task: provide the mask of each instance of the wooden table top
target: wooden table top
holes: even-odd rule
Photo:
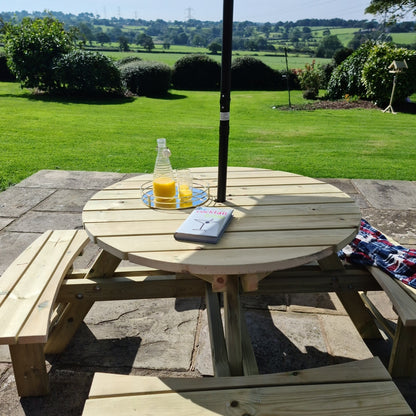
[[[209,185],[211,197],[205,205],[234,207],[234,217],[218,245],[176,241],[172,235],[193,209],[175,210],[162,210],[149,208],[141,199],[140,187],[143,183],[152,180],[152,175],[146,174],[130,178],[110,186],[95,194],[85,206],[83,212],[83,223],[91,239],[102,248],[119,258],[143,265],[177,273],[187,272],[197,275],[233,275],[265,273],[298,266],[314,260],[320,260],[329,256],[348,244],[358,232],[361,216],[360,210],[351,198],[337,188],[318,180],[286,172],[249,168],[228,168],[227,183],[227,201],[223,204],[216,202],[217,167],[192,169],[194,182],[203,182]]]

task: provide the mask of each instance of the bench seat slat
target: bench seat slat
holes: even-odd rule
[[[407,404],[400,396],[394,383],[390,382],[353,383],[295,386],[291,386],[239,389],[229,391],[220,390],[197,392],[159,394],[140,396],[129,396],[92,400],[88,400],[84,408],[84,416],[96,415],[105,416],[112,416],[116,414],[121,416],[144,415],[175,416],[198,416],[255,414],[257,416],[268,416],[272,415],[287,416],[363,416],[376,416],[413,415]],[[230,406],[233,400],[239,404],[234,408]]]
[[[51,278],[47,286],[38,301],[37,306],[32,312],[19,334],[18,343],[34,343],[39,342],[46,343],[48,335],[52,312],[58,292],[59,287],[67,274],[75,259],[79,255],[81,250],[86,246],[89,241],[88,235],[83,231],[77,231]]]
[[[25,268],[16,284],[8,294],[7,298],[3,302],[0,309],[0,344],[13,344],[19,342],[19,334],[31,314],[34,313],[31,323],[33,328],[25,330],[26,343],[31,334],[35,335],[33,342],[39,342],[37,331],[41,328],[42,333],[45,329],[45,324],[48,325],[49,318],[45,318],[45,322],[38,322],[36,318],[48,317],[53,304],[48,304],[45,311],[39,311],[35,308],[41,309],[45,305],[38,301],[45,302],[52,292],[57,291],[59,285],[72,263],[65,264],[69,259],[73,259],[80,251],[70,253],[69,258],[66,254],[72,242],[78,231],[72,230],[62,230],[47,233],[47,240],[43,242],[43,235],[40,239],[43,243],[40,249],[36,251],[33,246],[38,247],[37,241],[18,257],[15,264],[27,264],[31,255],[37,253],[29,265]],[[42,294],[52,279],[51,285],[45,293],[46,297],[42,298]],[[84,241],[88,241],[86,236]],[[44,337],[40,337],[45,341]]]
[[[372,415],[376,416],[399,415],[414,415],[378,358],[367,359],[344,364],[285,373],[239,377],[228,377],[185,379],[118,375],[97,373],[94,378],[89,397],[84,408],[83,416],[136,415],[170,415],[193,416],[254,414],[258,416],[274,415],[285,416],[315,416],[336,416]]]
[[[392,378],[381,362],[378,357],[358,361],[354,361],[342,364],[283,373],[245,376],[202,378],[162,378],[143,376],[134,376],[104,373],[95,373],[93,381],[88,398],[98,398],[107,396],[128,395],[136,395],[152,393],[161,393],[173,390],[179,392],[190,391],[240,388],[249,385],[253,387],[262,387],[282,385],[295,385],[325,383],[340,383],[346,380],[350,382],[367,381],[388,381]]]
[[[39,237],[15,259],[12,263],[1,276],[0,283],[0,307],[9,295],[22,275],[23,275],[50,236],[52,232],[51,230],[44,233]]]
[[[368,269],[383,289],[390,299],[402,321],[404,326],[416,326],[416,304],[414,299],[391,277],[376,267],[371,266]]]

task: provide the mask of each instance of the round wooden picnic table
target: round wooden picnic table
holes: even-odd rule
[[[95,194],[85,206],[83,212],[84,227],[92,240],[100,247],[115,257],[146,266],[176,273],[190,273],[211,283],[214,291],[224,292],[225,316],[225,336],[232,375],[242,373],[241,322],[239,308],[240,281],[244,291],[256,290],[258,281],[274,271],[296,267],[314,261],[325,261],[336,256],[337,251],[349,243],[358,232],[361,216],[360,210],[349,196],[334,186],[312,178],[286,172],[251,168],[228,167],[226,203],[216,203],[217,168],[191,168],[194,182],[205,183],[209,188],[211,196],[205,205],[232,207],[234,217],[222,238],[217,244],[209,244],[179,241],[175,240],[173,234],[193,209],[160,210],[148,207],[141,198],[141,186],[152,180],[152,175],[146,174],[135,176],[112,185]]]

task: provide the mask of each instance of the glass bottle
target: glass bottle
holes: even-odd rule
[[[166,146],[166,138],[157,138],[158,150],[153,176],[153,190],[155,207],[169,209],[176,208],[176,197],[175,199],[176,189],[174,175],[169,158],[171,154],[170,150]]]

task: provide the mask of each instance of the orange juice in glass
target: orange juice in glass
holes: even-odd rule
[[[175,196],[176,192],[176,187],[174,179],[167,177],[161,176],[153,179],[153,188],[155,207],[160,208],[164,208],[169,209],[176,208],[176,200]]]
[[[192,200],[192,178],[191,173],[189,169],[181,169],[176,172],[177,176],[178,194],[180,202],[180,207],[182,208],[193,207]]]

